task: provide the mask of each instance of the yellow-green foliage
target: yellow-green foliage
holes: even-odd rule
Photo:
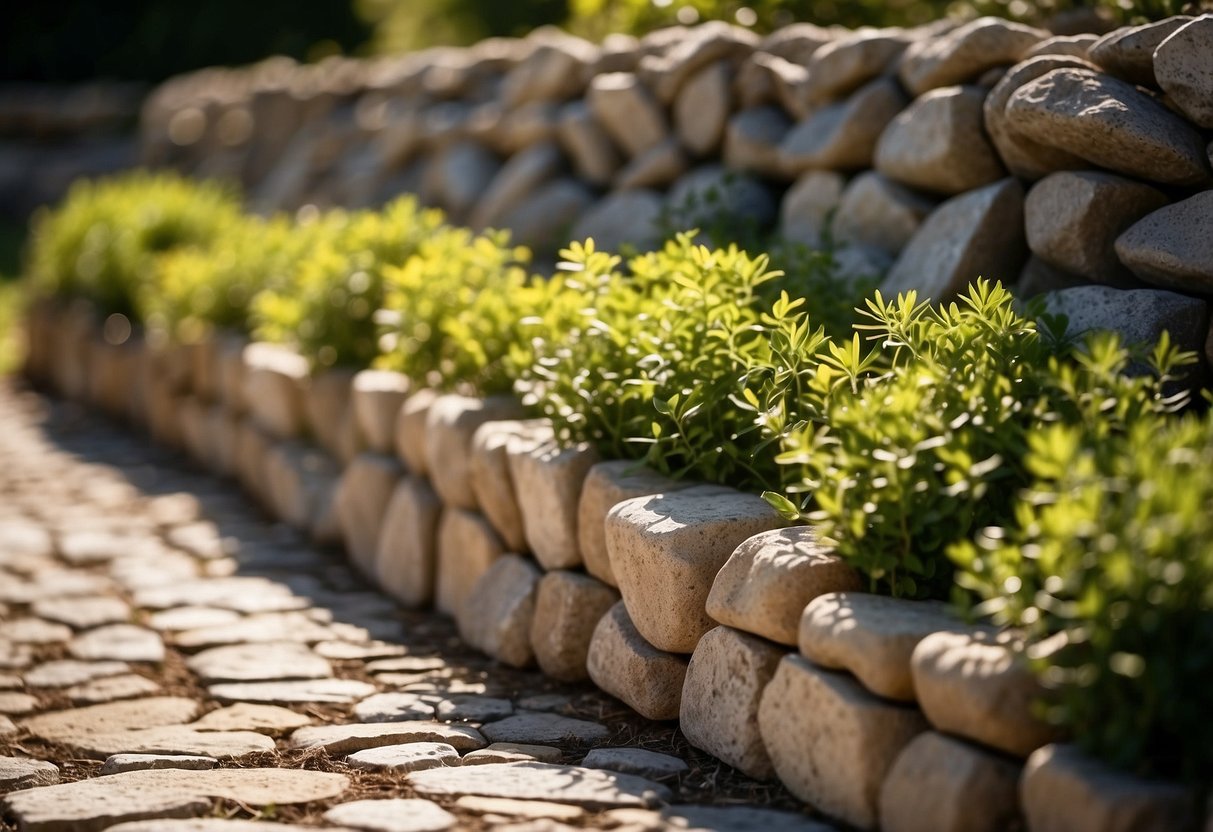
[[[212,183],[198,183],[173,174],[133,173],[114,178],[76,183],[60,207],[40,213],[33,223],[28,273],[38,291],[52,295],[82,297],[92,302],[102,314],[120,313],[139,321],[144,313],[141,301],[153,287],[158,256],[188,247],[205,247],[240,221],[240,204],[231,189]]]
[[[280,283],[268,285],[254,298],[253,309],[257,337],[294,346],[318,368],[338,366],[368,367],[380,353],[375,314],[384,302],[384,277],[386,269],[404,264],[420,246],[443,226],[440,211],[421,209],[413,198],[397,199],[381,211],[330,212],[310,224],[305,224],[299,232],[309,237],[303,245],[305,253],[292,262],[289,272]]]

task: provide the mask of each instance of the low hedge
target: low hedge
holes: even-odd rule
[[[528,253],[499,233],[454,228],[407,197],[380,211],[330,212],[266,219],[242,216],[228,191],[167,176],[137,175],[78,187],[36,225],[28,271],[37,288],[60,297],[81,298],[186,339],[213,328],[233,328],[297,347],[319,369],[337,365],[390,367],[427,386],[485,394],[515,391],[532,412],[550,417],[564,441],[591,441],[605,457],[642,459],[663,472],[759,491],[788,518],[811,523],[881,592],[912,598],[944,598],[1029,634],[1044,682],[1056,691],[1049,714],[1101,757],[1132,770],[1185,776],[1206,784],[1213,773],[1212,744],[1203,717],[1213,655],[1213,479],[1213,421],[1172,417],[1187,400],[1163,394],[1194,359],[1162,339],[1148,356],[1149,373],[1127,375],[1132,351],[1107,334],[1067,340],[1063,321],[1024,312],[1002,286],[979,280],[954,303],[932,305],[909,293],[890,300],[840,278],[830,253],[773,247],[784,268],[732,246],[699,246],[692,232],[675,234],[659,251],[627,258],[596,250],[592,241],[569,245],[553,277],[531,274]]]

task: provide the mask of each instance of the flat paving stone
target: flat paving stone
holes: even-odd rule
[[[89,662],[70,659],[46,662],[32,669],[24,675],[25,683],[32,687],[65,687],[82,684],[93,680],[127,673],[131,669],[127,663],[114,661]]]
[[[142,608],[159,610],[177,607],[202,606],[219,608],[245,614],[280,612],[304,609],[309,606],[309,600],[294,595],[282,585],[265,578],[242,576],[223,578],[201,578],[152,587],[136,592],[133,599],[135,605]]]
[[[55,784],[59,782],[59,768],[52,763],[34,759],[5,756],[0,756],[0,792],[7,792]]]
[[[409,774],[407,780],[419,794],[434,797],[470,795],[548,801],[582,806],[589,809],[606,809],[622,807],[650,808],[670,799],[671,793],[664,786],[633,775],[572,766],[537,763],[513,763],[433,769]]]
[[[0,552],[4,552],[7,558],[17,555],[50,555],[54,548],[52,536],[41,526],[35,522],[23,520],[0,520]]]
[[[410,722],[362,723],[357,724],[312,726],[298,729],[289,737],[288,748],[307,750],[321,748],[334,755],[346,755],[366,749],[415,742],[437,742],[449,744],[459,751],[469,751],[484,747],[487,743],[479,731],[467,726],[418,721]]]
[[[17,726],[9,717],[0,715],[0,737],[10,736],[19,732],[19,728]]]
[[[204,685],[224,682],[277,681],[327,678],[332,676],[332,670],[327,660],[316,655],[304,645],[294,642],[269,642],[231,645],[208,649],[189,658],[186,663]]]
[[[307,827],[290,824],[236,819],[210,818],[169,819],[159,818],[153,820],[128,822],[109,827],[105,832],[288,832],[292,830],[315,829],[315,827]]]
[[[345,825],[370,832],[441,832],[454,826],[457,821],[456,817],[431,801],[416,799],[383,799],[354,801],[336,806],[326,812],[323,817],[329,823]]]
[[[104,530],[89,530],[68,533],[60,540],[58,548],[60,556],[70,564],[79,566],[103,563],[119,558],[162,551],[164,546],[155,536],[116,533]]]
[[[35,618],[27,617],[0,623],[0,640],[20,645],[24,644],[47,645],[65,642],[72,638],[72,630],[68,626]]]
[[[274,735],[311,724],[311,720],[306,716],[279,706],[244,703],[239,703],[209,712],[189,726],[199,731],[252,731]]]
[[[111,775],[129,771],[171,769],[192,770],[208,770],[218,766],[218,760],[212,757],[191,755],[138,754],[125,753],[112,755],[105,760],[100,771],[100,775]]]
[[[14,674],[0,673],[0,690],[16,690],[23,687],[24,683],[21,677]]]
[[[116,754],[138,754],[207,756],[223,759],[241,758],[250,754],[275,751],[275,744],[272,738],[260,733],[248,731],[199,731],[189,726],[173,725],[92,734],[62,740],[95,759],[105,759]]]
[[[567,707],[571,702],[570,697],[563,694],[537,694],[519,698],[516,702],[518,708],[522,710],[551,712],[561,710]]]
[[[692,830],[710,830],[720,832],[837,832],[834,826],[813,820],[803,815],[775,810],[744,806],[673,805],[661,810],[660,817],[662,827]]]
[[[177,632],[173,639],[174,645],[187,650],[237,644],[287,642],[312,643],[331,639],[333,634],[328,627],[318,624],[301,612],[286,612],[250,615],[232,623]]]
[[[386,770],[400,773],[423,770],[443,766],[460,766],[459,753],[454,747],[446,743],[428,742],[416,742],[365,749],[348,756],[344,759],[351,767],[369,770]]]
[[[84,736],[153,727],[184,724],[194,718],[200,707],[196,701],[180,697],[153,697],[134,701],[115,702],[63,711],[50,712],[23,720],[22,727],[33,735],[52,742],[69,742]]]
[[[492,743],[485,748],[470,752],[463,757],[462,765],[480,765],[498,763],[527,762],[532,761],[554,763],[559,761],[563,755],[562,750],[554,746],[501,742]]]
[[[482,733],[492,742],[516,742],[540,744],[556,744],[564,742],[590,743],[605,739],[611,734],[608,728],[598,723],[546,713],[520,713],[483,726]]]
[[[214,798],[227,799],[251,806],[288,805],[337,798],[348,788],[348,779],[340,774],[300,770],[258,769],[249,768],[202,771],[161,770],[137,771],[15,792],[6,797],[5,806],[16,818],[20,828],[27,832],[98,832],[125,821],[199,816],[209,812]]]
[[[491,814],[514,818],[537,819],[548,819],[571,822],[580,819],[587,813],[582,807],[545,801],[525,800],[485,797],[473,795],[466,795],[455,800],[455,806],[464,810],[483,815]]]
[[[582,761],[582,766],[628,773],[659,780],[677,776],[690,770],[687,763],[680,758],[639,748],[601,748],[591,750]]]
[[[22,669],[27,667],[33,662],[33,652],[29,645],[23,644],[15,644],[11,642],[0,640],[0,669],[10,670],[15,669]]]
[[[354,716],[363,723],[423,720],[432,719],[435,715],[435,695],[404,692],[391,692],[372,695],[361,701],[354,707]]]
[[[229,624],[240,619],[240,613],[216,607],[196,606],[189,606],[163,610],[152,614],[148,619],[148,626],[162,632],[181,631]]]
[[[131,617],[130,607],[121,599],[110,596],[96,596],[92,597],[60,598],[46,598],[36,601],[31,608],[33,614],[43,619],[63,624],[77,630],[82,630],[109,624],[128,622]]]
[[[145,677],[134,674],[125,674],[94,680],[67,688],[64,693],[74,705],[90,705],[147,696],[160,692],[161,688],[157,683]]]
[[[407,649],[401,645],[380,641],[373,641],[361,644],[352,643],[344,641],[323,641],[314,645],[313,649],[315,653],[327,659],[341,661],[348,661],[374,659],[403,656]]]
[[[114,624],[90,630],[75,637],[69,644],[69,653],[79,660],[157,663],[164,661],[165,647],[159,634],[152,630],[129,624]]]
[[[0,693],[0,714],[12,716],[30,713],[38,708],[38,699],[32,695],[19,692],[5,691]]]
[[[226,683],[209,686],[208,691],[213,698],[225,703],[245,702],[269,704],[302,704],[306,703],[331,704],[349,704],[375,693],[376,689],[373,685],[355,680],[338,679],[310,680],[275,682]]]
[[[444,721],[490,722],[504,718],[514,713],[513,703],[508,699],[466,694],[451,696],[438,702],[435,711],[437,718]]]
[[[372,674],[385,673],[417,673],[444,669],[446,664],[445,660],[439,657],[404,656],[396,658],[391,658],[368,662],[365,669]]]

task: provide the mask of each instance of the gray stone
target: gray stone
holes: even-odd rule
[[[933,89],[974,81],[988,69],[1017,63],[1029,49],[1048,37],[1048,32],[998,18],[982,17],[941,36],[922,38],[910,44],[902,58],[899,68],[899,76],[912,95],[919,95]]]
[[[801,613],[809,602],[822,594],[860,588],[860,578],[852,568],[832,553],[812,527],[794,527],[763,532],[742,542],[734,551],[717,574],[706,602],[706,612],[714,621],[787,645],[796,645]]]
[[[119,598],[99,596],[97,597],[51,598],[38,599],[31,607],[33,614],[43,619],[65,624],[77,630],[87,629],[104,625],[130,621],[131,613],[129,606]]]
[[[47,662],[36,667],[24,674],[25,683],[31,687],[66,687],[85,683],[92,680],[127,673],[131,668],[124,662],[109,661],[99,662],[86,662],[67,659]]]
[[[408,397],[398,413],[395,434],[396,454],[409,473],[423,477],[428,473],[427,460],[428,437],[426,427],[429,417],[429,409],[440,396],[440,392],[427,388],[421,388]]]
[[[717,572],[740,543],[753,535],[785,524],[762,498],[715,486],[700,486],[676,492],[632,499],[614,506],[606,520],[607,546],[613,570],[629,614],[638,631],[652,646],[672,652],[692,652],[700,637],[715,625],[703,609]]]
[[[757,106],[741,110],[732,116],[726,125],[723,154],[724,163],[731,169],[746,171],[766,176],[780,177],[784,174],[779,149],[791,126],[791,122],[780,108],[769,106]]]
[[[639,748],[597,748],[590,751],[580,764],[584,767],[611,770],[657,780],[673,778],[690,770],[686,762],[676,757]]]
[[[561,113],[558,129],[558,136],[578,175],[591,184],[601,186],[610,182],[621,164],[619,154],[585,102],[575,101],[565,106]]]
[[[293,749],[323,749],[332,755],[346,755],[367,749],[418,742],[445,743],[461,751],[483,748],[487,744],[481,733],[470,727],[418,721],[309,726],[291,733],[288,744]]]
[[[663,188],[668,186],[685,173],[690,163],[680,144],[673,138],[669,138],[648,149],[634,157],[618,171],[612,183],[614,189],[621,191],[651,188]]]
[[[6,807],[16,816],[22,829],[40,832],[71,829],[75,832],[100,832],[124,821],[198,816],[208,812],[215,797],[253,806],[277,805],[282,806],[334,798],[346,790],[349,782],[344,775],[312,771],[269,769],[216,769],[208,771],[159,770],[130,772],[16,792],[5,798]]]
[[[597,50],[585,41],[561,34],[558,38],[546,37],[530,54],[507,73],[502,84],[502,99],[508,108],[536,100],[563,100],[577,94],[583,87],[583,74],[587,65],[597,57]]]
[[[630,157],[635,157],[664,141],[669,133],[669,125],[661,107],[637,76],[632,73],[618,72],[596,76],[590,83],[586,101],[595,117],[619,147]]]
[[[660,819],[668,823],[675,824],[675,828],[700,831],[728,832],[831,832],[836,827],[814,821],[802,814],[745,806],[683,805],[673,805],[661,810]]]
[[[928,725],[918,710],[896,705],[869,694],[849,676],[819,669],[798,655],[785,656],[762,697],[759,713],[760,732],[778,777],[793,794],[822,811],[861,829],[875,829],[878,823],[880,789],[887,773],[904,747]]]
[[[620,600],[602,617],[594,631],[587,656],[587,672],[596,685],[609,694],[621,700],[646,718],[656,720],[672,720],[678,717],[688,661],[684,656],[659,650],[644,640],[630,619],[624,603]]]
[[[1028,60],[1035,57],[1044,56],[1066,56],[1080,58],[1085,60],[1089,59],[1089,49],[1099,39],[1099,35],[1088,33],[1070,35],[1055,35],[1039,42],[1024,53],[1022,60]]]
[[[934,731],[927,731],[915,737],[902,751],[886,777],[880,793],[880,827],[888,832],[995,832],[1018,827],[1020,821],[1017,789],[1021,767],[1003,757]]]
[[[599,200],[579,217],[571,232],[571,239],[579,241],[594,239],[596,249],[618,253],[625,245],[641,252],[653,250],[659,246],[659,222],[663,208],[663,200],[661,194],[654,190],[646,189],[616,190]]]
[[[844,100],[821,108],[790,130],[780,145],[781,166],[788,175],[796,175],[812,169],[853,170],[871,167],[880,136],[907,104],[908,100],[895,81],[883,78],[869,83]]]
[[[1088,756],[1072,745],[1047,745],[1033,753],[1026,764],[1020,784],[1020,798],[1028,826],[1035,832],[1127,832],[1134,830],[1149,832],[1194,828],[1194,803],[1191,792],[1178,784],[1140,778],[1111,768]]]
[[[836,39],[840,33],[835,30],[804,22],[797,22],[782,26],[764,37],[758,47],[761,52],[766,53],[795,62],[805,63],[821,48]]]
[[[1005,170],[994,148],[986,137],[983,124],[983,106],[985,91],[975,86],[955,86],[934,89],[918,98],[892,121],[881,136],[875,151],[875,167],[882,174],[903,184],[942,194],[959,194],[994,182],[1005,176]]]
[[[354,707],[354,716],[361,722],[367,723],[422,720],[434,718],[435,712],[434,696],[404,692],[390,692],[376,694],[365,698]]]
[[[458,819],[437,804],[430,801],[418,799],[395,798],[359,800],[335,806],[324,813],[324,820],[337,825],[351,827],[368,832],[441,832],[455,825]]]
[[[435,710],[436,716],[440,721],[456,721],[487,722],[513,715],[514,708],[510,700],[474,694],[455,694],[442,699],[437,702]]]
[[[517,418],[522,415],[520,405],[508,397],[493,397],[485,400],[456,395],[442,395],[429,405],[425,426],[426,448],[426,468],[435,491],[447,506],[473,510],[477,508],[474,492],[469,481],[471,474],[470,450],[475,431],[486,422]],[[571,220],[571,215],[564,215],[563,220]],[[519,244],[528,244],[519,238]]]
[[[435,608],[448,615],[457,616],[479,580],[504,553],[504,546],[489,524],[478,513],[448,506],[442,513],[438,533],[438,555],[435,597]]]
[[[203,684],[223,682],[274,681],[327,678],[333,675],[328,662],[301,644],[292,642],[266,642],[249,644],[237,644],[209,649],[187,659],[188,668],[197,675]]]
[[[243,702],[271,704],[321,703],[348,704],[376,692],[375,686],[360,681],[343,679],[319,679],[281,682],[228,683],[209,686],[208,693],[220,702],[231,703]]]
[[[509,818],[521,820],[525,819],[544,820],[537,824],[522,823],[495,827],[516,832],[530,828],[536,832],[564,832],[568,827],[552,823],[552,821],[572,821],[580,819],[587,813],[582,807],[558,804],[547,801],[521,800],[505,798],[493,798],[470,795],[466,795],[455,800],[455,806],[461,809],[485,816],[493,816],[493,820],[503,820]]]
[[[700,70],[685,82],[674,101],[673,117],[677,135],[683,146],[692,154],[698,157],[710,155],[719,147],[731,106],[731,73],[727,62],[717,61]]]
[[[390,454],[394,448],[394,435],[398,412],[409,392],[409,380],[401,374],[383,370],[364,370],[353,376],[350,392],[350,403],[359,428],[370,449],[379,453]]]
[[[531,761],[554,763],[559,761],[563,754],[560,749],[552,746],[515,743],[492,743],[485,748],[467,753],[462,760],[462,765],[480,765],[496,763],[526,762]]]
[[[1045,310],[1052,314],[1065,314],[1068,319],[1067,331],[1074,337],[1093,330],[1111,330],[1119,333],[1125,344],[1153,346],[1164,330],[1168,331],[1173,343],[1183,350],[1202,351],[1209,318],[1209,310],[1206,301],[1171,292],[1153,289],[1122,290],[1103,286],[1082,286],[1050,293],[1045,296]]]
[[[1015,129],[1006,112],[1006,106],[1011,97],[1020,87],[1056,69],[1065,68],[1080,68],[1096,70],[1096,66],[1081,58],[1057,55],[1042,55],[1027,60],[1011,68],[987,94],[983,107],[986,132],[1003,162],[1014,176],[1026,179],[1037,179],[1054,171],[1087,168],[1086,161],[1073,153],[1022,136]]]
[[[1138,26],[1122,27],[1106,34],[1088,48],[1089,58],[1110,74],[1136,85],[1156,86],[1154,53],[1164,41],[1191,21],[1193,17],[1180,15]]]
[[[1115,240],[1115,250],[1118,257],[1136,276],[1149,283],[1180,291],[1205,294],[1213,291],[1213,241],[1208,233],[1210,212],[1213,208],[1213,191],[1204,191],[1186,199],[1153,211],[1128,228]]]
[[[111,775],[130,771],[174,769],[195,771],[215,768],[218,764],[218,760],[212,757],[188,755],[144,754],[125,753],[112,755],[105,760],[100,771],[100,775]]]
[[[769,188],[751,175],[731,172],[718,165],[706,165],[691,171],[676,182],[669,191],[665,200],[669,226],[676,229],[727,227],[734,230],[739,224],[762,228],[772,222],[776,213],[775,200]]]
[[[905,50],[908,40],[904,34],[896,30],[862,30],[834,40],[815,51],[808,63],[806,81],[798,97],[804,102],[802,106],[809,107],[840,99],[873,79],[882,75],[895,64]]]
[[[482,726],[481,731],[490,742],[506,742],[551,745],[573,742],[581,744],[587,744],[606,739],[611,733],[606,727],[598,723],[546,713],[522,712]]]
[[[594,769],[539,763],[513,763],[437,769],[412,773],[406,777],[418,794],[434,797],[466,795],[548,801],[583,806],[590,809],[605,809],[619,807],[652,807],[669,798],[670,792],[664,787],[633,775],[606,772]]]
[[[1194,123],[1206,129],[1213,128],[1213,56],[1208,44],[1213,40],[1213,16],[1206,14],[1183,25],[1160,43],[1153,55],[1153,69],[1159,85],[1173,103]]]
[[[0,789],[7,793],[30,788],[53,785],[59,782],[59,768],[52,763],[33,759],[5,756],[0,756]]]
[[[918,290],[920,299],[947,301],[979,277],[1011,283],[1017,275],[1026,253],[1023,228],[1023,189],[1017,181],[1009,179],[949,199],[928,216],[901,254],[880,287],[887,297],[910,290]]]
[[[403,470],[395,458],[382,454],[365,453],[359,455],[345,468],[336,492],[336,509],[346,548],[355,565],[365,574],[373,575],[379,538],[388,504]]]
[[[1022,86],[1009,98],[1005,111],[1009,127],[1024,138],[1074,154],[1093,164],[1149,181],[1180,185],[1197,185],[1209,182],[1211,175],[1203,139],[1197,129],[1130,84],[1086,69],[1056,69]]]
[[[472,228],[479,229],[495,226],[518,204],[541,185],[561,172],[563,157],[559,147],[553,142],[545,141],[522,150],[511,157],[502,167],[484,193],[479,199],[469,221]]]
[[[549,570],[575,567],[581,565],[577,531],[578,507],[583,483],[590,468],[599,461],[598,453],[586,442],[565,449],[555,442],[538,443],[510,443],[507,450],[512,479],[518,492],[526,495],[526,499],[519,503],[526,539],[530,549],[541,566]]]
[[[90,705],[125,699],[132,699],[158,693],[161,687],[153,680],[134,674],[126,674],[97,679],[78,685],[70,686],[62,693],[75,705]]]
[[[962,633],[939,632],[926,637],[914,649],[912,661],[914,690],[921,708],[934,727],[949,734],[973,740],[1015,756],[1024,757],[1057,738],[1058,730],[1037,719],[1034,708],[1044,691],[1021,654],[987,636]]]
[[[667,105],[673,102],[687,81],[702,68],[716,61],[736,59],[749,53],[758,44],[758,37],[748,30],[719,21],[708,21],[692,29],[683,30],[683,35],[673,40],[669,48],[660,55],[647,55],[640,60],[639,70],[641,75],[654,91],[661,102]]]
[[[425,478],[406,473],[397,483],[383,516],[374,564],[374,573],[378,587],[406,606],[422,608],[433,600],[437,559],[437,537],[442,505],[441,501]]]
[[[782,239],[818,248],[822,243],[827,224],[839,206],[846,182],[842,175],[832,171],[809,171],[801,176],[787,191],[781,204],[779,229]]]
[[[359,751],[346,758],[346,763],[354,768],[401,773],[423,770],[440,766],[459,765],[459,755],[455,748],[446,743],[434,742],[415,742],[396,745],[382,746]]]
[[[189,725],[196,731],[253,731],[274,735],[310,724],[310,719],[303,715],[282,707],[255,704],[241,703],[211,711]]]
[[[1143,217],[1167,204],[1167,197],[1155,188],[1111,174],[1091,171],[1054,173],[1039,181],[1029,192],[1025,201],[1025,223],[1028,246],[1033,253],[1052,265],[1097,283],[1123,282],[1129,274],[1117,257],[1113,247],[1116,240],[1124,231]]]
[[[460,140],[445,147],[434,159],[426,170],[422,193],[431,194],[436,202],[445,209],[455,222],[464,222],[477,200],[486,190],[500,169],[500,163],[490,151],[474,141]]]

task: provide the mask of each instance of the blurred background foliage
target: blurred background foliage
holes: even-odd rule
[[[796,20],[826,25],[913,25],[949,15],[993,14],[1038,23],[1059,12],[1079,8],[1095,8],[1112,23],[1161,18],[1198,5],[1208,9],[1213,0],[748,0],[313,0],[301,3],[296,0],[211,0],[202,4],[183,4],[174,0],[65,0],[51,4],[16,4],[5,15],[3,48],[0,52],[0,81],[71,82],[99,78],[156,82],[174,74],[206,66],[248,64],[275,53],[311,61],[333,54],[383,54],[437,45],[465,45],[490,36],[519,36],[540,25],[555,24],[595,40],[613,32],[640,34],[662,26],[713,19],[727,20],[765,32]]]

